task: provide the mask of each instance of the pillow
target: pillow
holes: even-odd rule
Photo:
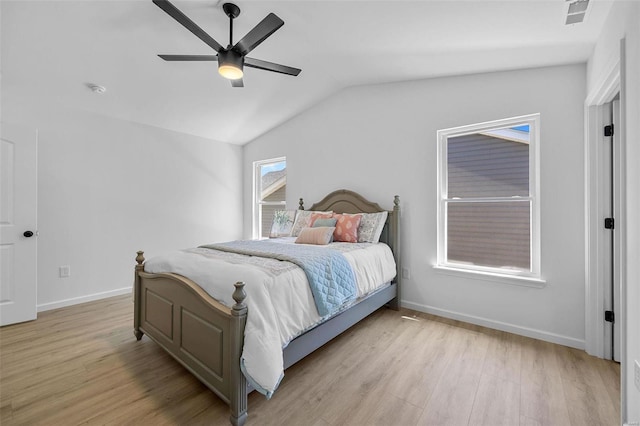
[[[336,226],[334,233],[334,241],[339,242],[347,242],[354,243],[358,242],[358,227],[361,220],[361,215],[359,214],[352,215],[342,214],[336,214],[333,216],[337,219]]]
[[[326,245],[330,243],[332,239],[335,227],[314,227],[316,228],[305,227],[300,231],[299,235],[295,241],[295,243],[301,244],[305,244]]]
[[[312,213],[324,213],[324,217],[331,217],[333,211],[324,212],[299,210],[298,211],[291,232],[291,237],[297,237],[302,229],[306,227],[310,227],[310,221]]]
[[[331,212],[312,212],[311,216],[310,217],[308,226],[313,228],[314,223],[319,219],[327,219],[332,218],[333,213]]]
[[[311,227],[335,227],[337,220],[336,218],[319,218],[312,222],[312,223]]]
[[[290,236],[296,214],[296,210],[278,210],[274,212],[274,216],[270,233],[268,238],[286,237]]]
[[[387,211],[376,213],[363,213],[358,230],[358,242],[378,243],[381,234],[388,215]]]

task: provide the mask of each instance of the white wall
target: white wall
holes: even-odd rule
[[[3,121],[27,126],[39,131],[38,188],[38,299],[39,311],[129,291],[132,285],[136,250],[145,250],[148,255],[210,242],[240,238],[242,231],[241,147],[142,125],[52,106],[30,107],[13,99],[3,98]],[[57,268],[62,265],[70,265],[72,277],[60,279]]]
[[[403,236],[403,265],[410,269],[411,279],[404,281],[403,304],[408,307],[579,347],[584,347],[584,224],[583,105],[586,83],[585,65],[573,65],[351,88],[339,93],[244,147],[244,199],[251,199],[252,161],[286,155],[288,169],[287,208],[296,208],[298,197],[304,197],[308,206],[330,191],[340,188],[352,189],[388,208],[392,207],[393,194],[401,197]],[[432,269],[436,258],[436,130],[446,128],[527,114],[541,112],[541,181],[542,269],[547,286],[539,289],[442,274]],[[250,236],[251,205],[245,204],[245,236]]]
[[[613,5],[603,31],[588,64],[588,92],[592,90],[605,78],[611,66],[620,56],[620,39],[625,39],[626,66],[621,70],[626,76],[625,92],[622,97],[626,111],[625,143],[626,156],[625,160],[627,176],[626,183],[626,236],[627,240],[626,255],[626,297],[624,301],[626,310],[626,364],[623,369],[627,371],[624,383],[627,398],[623,402],[623,421],[629,423],[640,422],[640,391],[634,385],[634,360],[640,361],[640,262],[640,225],[637,220],[640,216],[640,171],[638,164],[640,155],[640,3],[635,1],[623,1],[617,0]]]

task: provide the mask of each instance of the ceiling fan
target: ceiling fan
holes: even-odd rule
[[[231,3],[225,3],[222,8],[230,20],[229,45],[225,48],[210,36],[182,12],[167,0],[152,0],[155,4],[217,52],[217,55],[172,55],[160,54],[159,57],[167,61],[218,61],[218,73],[231,81],[232,87],[243,87],[243,66],[296,76],[302,71],[300,69],[248,57],[246,55],[282,26],[285,22],[274,14],[270,13],[248,33],[234,45],[233,40],[233,20],[239,16],[240,12],[239,7]]]

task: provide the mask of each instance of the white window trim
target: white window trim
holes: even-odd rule
[[[433,266],[441,272],[478,278],[485,277],[491,280],[513,284],[539,287],[545,285],[545,280],[541,277],[540,250],[540,176],[539,157],[540,113],[515,117],[440,130],[437,133],[437,239],[437,263]],[[446,256],[447,251],[446,242],[446,208],[448,176],[447,142],[448,138],[483,132],[502,127],[510,127],[528,124],[530,131],[529,154],[529,176],[530,196],[517,198],[521,200],[527,199],[531,200],[531,240],[530,244],[531,262],[531,271],[511,271],[504,269],[461,264],[447,261]],[[464,201],[474,201],[470,199]]]
[[[264,205],[281,205],[286,208],[286,201],[282,202],[265,202],[261,201],[258,191],[260,187],[260,176],[258,172],[260,167],[266,164],[277,163],[282,161],[286,161],[286,156],[269,159],[256,161],[253,162],[253,189],[252,216],[253,220],[252,229],[252,239],[261,239],[261,229],[260,229],[262,221],[261,210],[257,206]]]

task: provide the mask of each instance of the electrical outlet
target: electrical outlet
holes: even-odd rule
[[[640,364],[638,360],[635,360],[634,365],[634,382],[636,387],[639,392],[640,390]]]
[[[410,272],[409,268],[402,268],[402,278],[405,279],[410,279]]]
[[[71,274],[69,265],[59,266],[59,277],[62,278],[70,277]]]

